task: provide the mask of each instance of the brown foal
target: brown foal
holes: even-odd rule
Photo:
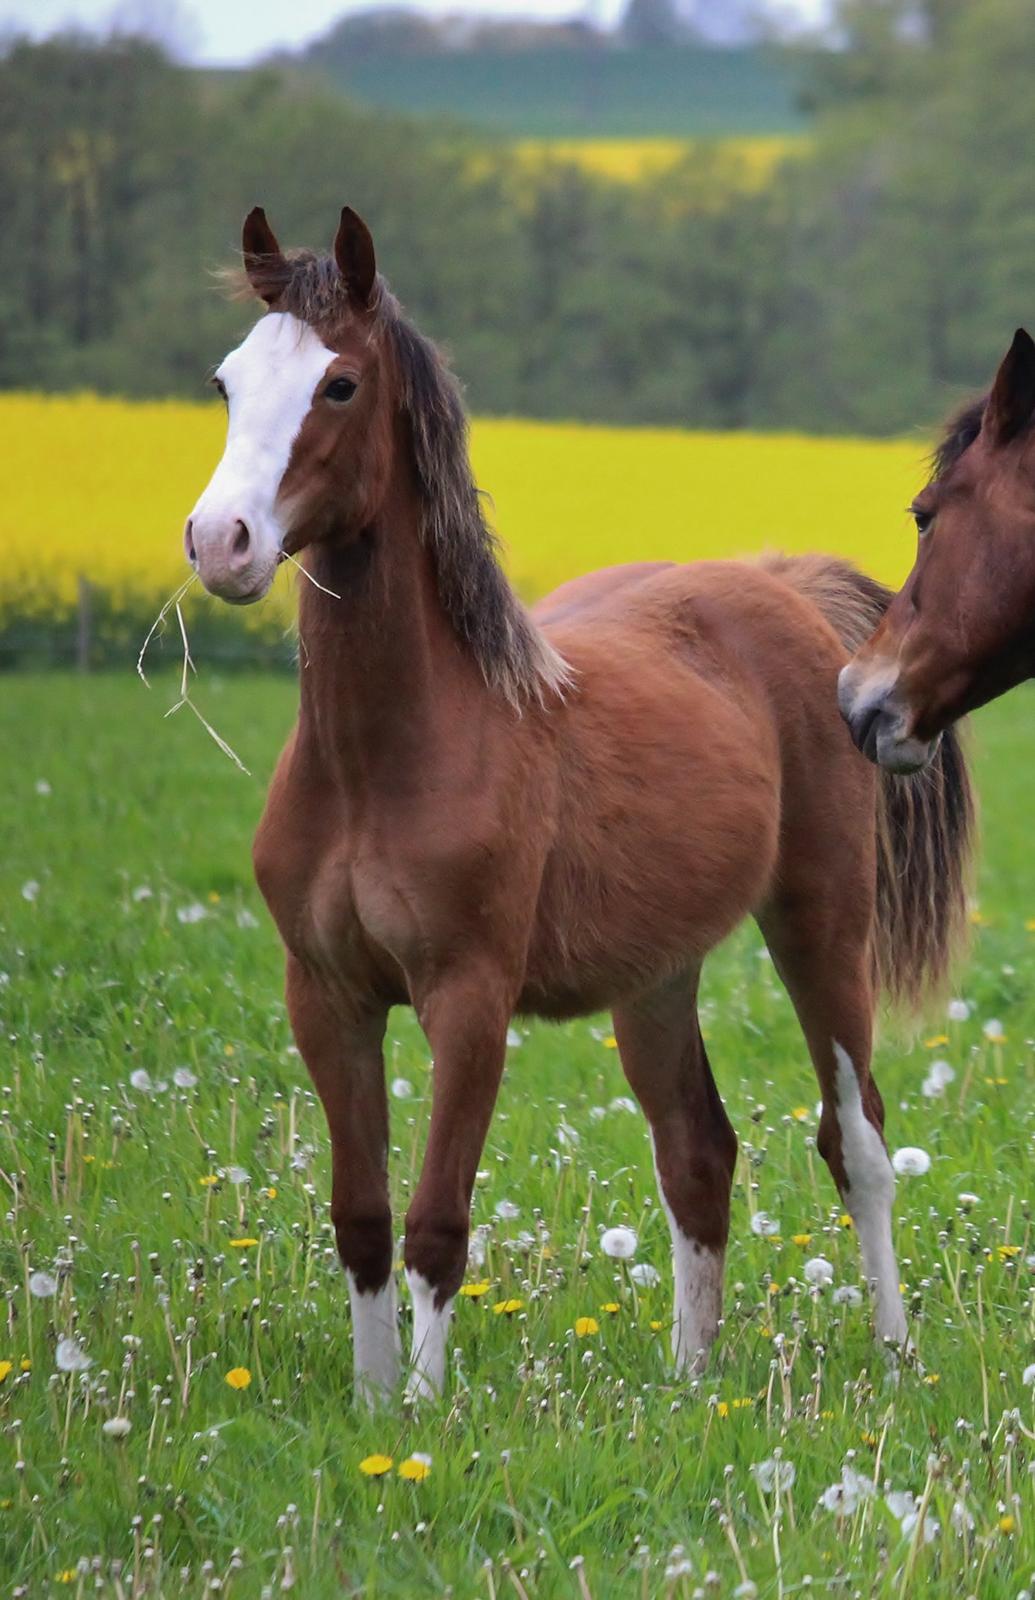
[[[871,759],[894,771],[915,771],[929,760],[942,733],[953,721],[1035,675],[1035,344],[1023,329],[1018,330],[988,396],[968,406],[952,422],[936,454],[932,478],[911,506],[919,538],[914,567],[875,631],[841,674],[838,697],[856,743]]]
[[[371,1397],[401,1376],[387,1164],[389,1134],[382,1046],[390,1006],[412,1004],[433,1052],[433,1105],[424,1167],[406,1217],[405,1265],[415,1314],[408,1386],[417,1395],[442,1388],[450,1307],[465,1272],[472,1187],[503,1071],[508,1025],[515,1012],[559,1019],[610,1007],[624,1070],[649,1122],[675,1259],[673,1351],[677,1369],[693,1368],[718,1330],[736,1140],[715,1085],[697,1020],[697,988],[703,957],[748,914],[756,915],[799,1017],[822,1090],[819,1145],[856,1225],[880,1335],[900,1345],[907,1333],[891,1239],[893,1181],[869,1059],[876,989],[910,999],[943,973],[961,919],[970,812],[966,771],[950,739],[921,788],[878,777],[850,745],[833,688],[846,654],[875,626],[889,595],[834,559],[620,566],[569,583],[528,614],[504,580],[469,467],[464,414],[455,384],[434,348],[406,321],[378,275],[367,228],[346,208],[330,256],[282,252],[259,210],[244,225],[246,279],[269,309],[216,373],[230,410],[226,454],[186,526],[186,552],[210,590],[240,604],[262,596],[282,556],[306,551],[299,612],[300,708],[255,841],[255,871],[287,949],[287,997],[294,1034],[325,1108],[333,1147],[332,1214],[352,1301],[356,1384]]]

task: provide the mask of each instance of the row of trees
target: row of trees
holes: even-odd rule
[[[250,314],[222,299],[209,270],[233,256],[242,214],[261,201],[285,241],[326,241],[346,199],[371,221],[384,271],[420,323],[449,346],[476,408],[489,411],[701,426],[894,431],[927,421],[987,376],[1016,323],[1035,317],[1035,102],[1028,91],[1035,68],[1032,0],[846,0],[837,16],[844,49],[822,58],[811,79],[816,118],[812,145],[765,185],[749,182],[728,152],[698,150],[671,174],[631,186],[604,182],[562,165],[539,169],[462,131],[422,126],[359,109],[306,76],[279,68],[220,78],[176,67],[153,44],[67,39],[10,48],[0,67],[0,384],[10,387],[92,387],[131,394],[199,393],[205,371]]]

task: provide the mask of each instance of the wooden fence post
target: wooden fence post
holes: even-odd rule
[[[77,627],[76,650],[76,663],[79,671],[85,673],[90,670],[91,658],[93,612],[93,588],[86,576],[80,575],[78,581]]]

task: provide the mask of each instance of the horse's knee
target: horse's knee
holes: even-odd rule
[[[373,1291],[383,1286],[391,1274],[393,1257],[392,1215],[387,1208],[359,1211],[349,1208],[332,1206],[332,1217],[340,1259],[360,1292]]]

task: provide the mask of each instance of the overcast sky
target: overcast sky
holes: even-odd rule
[[[14,31],[40,38],[71,22],[92,28],[105,25],[115,15],[125,18],[170,15],[172,32],[192,59],[214,63],[237,63],[251,60],[279,46],[295,46],[323,33],[343,12],[367,9],[383,0],[265,0],[139,0],[0,0],[0,32]],[[468,12],[485,15],[536,15],[542,17],[591,16],[601,22],[612,22],[624,7],[624,0],[405,0],[410,6],[430,12]],[[812,17],[820,11],[825,0],[783,0],[783,7]]]

